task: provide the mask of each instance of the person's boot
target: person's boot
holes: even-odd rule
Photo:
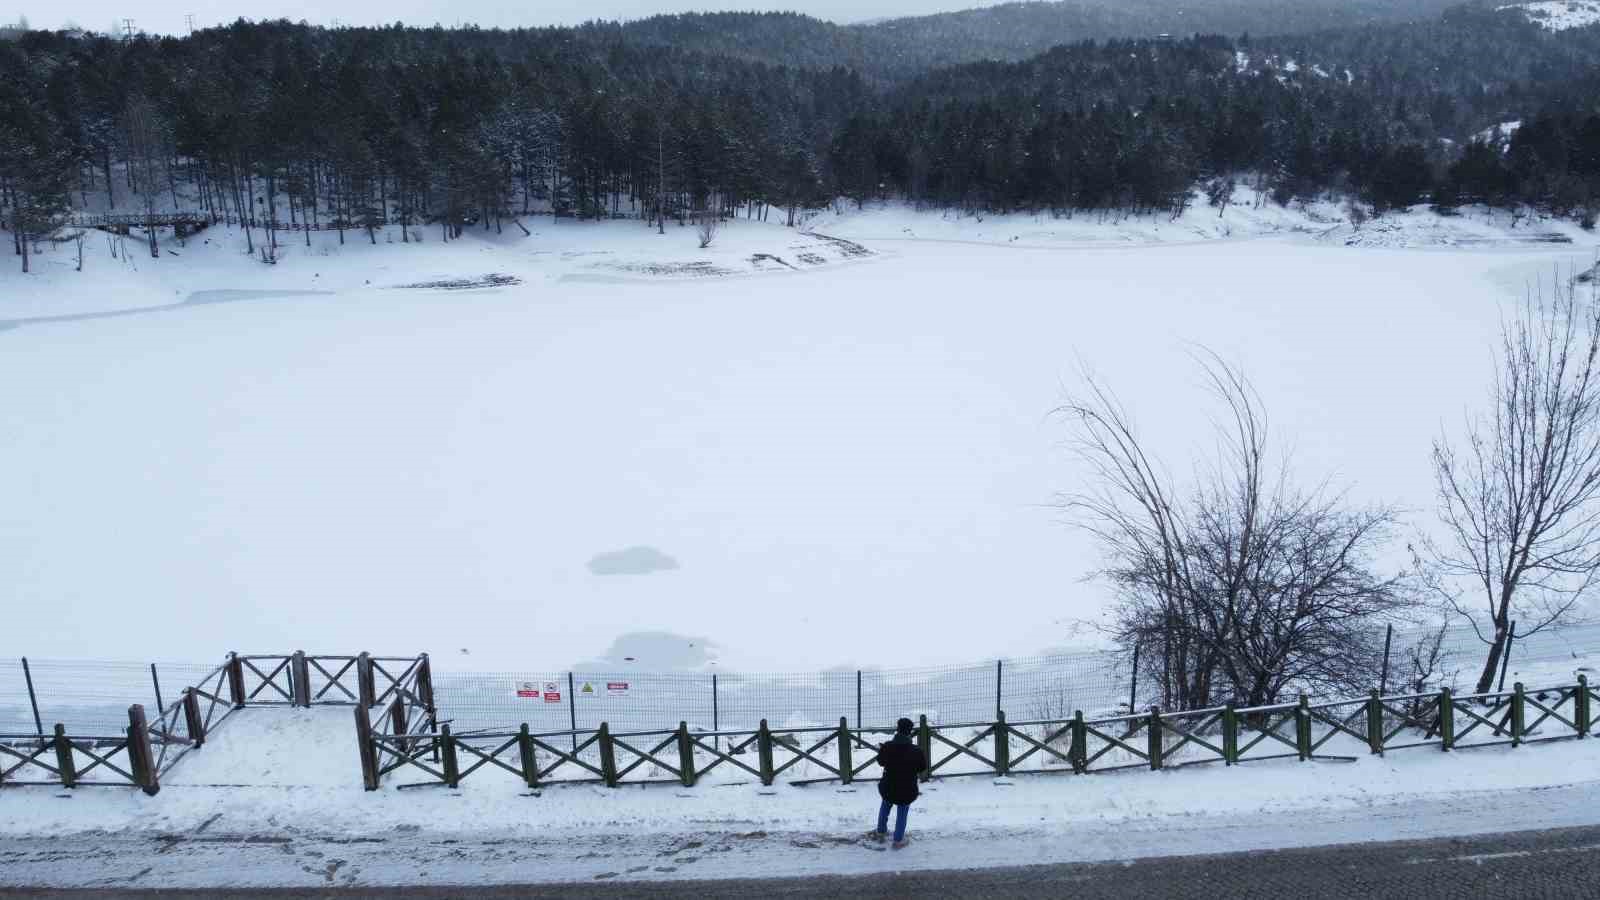
[[[908,836],[892,842],[891,847],[896,850],[902,849],[908,845],[909,841],[909,836]]]
[[[868,840],[883,844],[887,837],[887,832],[877,830],[873,830],[868,832],[866,836]]]

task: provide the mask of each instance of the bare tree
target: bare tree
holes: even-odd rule
[[[1576,284],[1557,285],[1552,301],[1530,295],[1514,321],[1504,323],[1488,411],[1468,416],[1459,447],[1443,437],[1435,441],[1432,454],[1443,534],[1439,539],[1424,538],[1422,555],[1433,585],[1451,611],[1468,621],[1488,650],[1475,690],[1489,691],[1504,651],[1513,620],[1520,638],[1572,617],[1600,573],[1600,340],[1600,304],[1580,299]]]
[[[147,98],[136,94],[129,97],[123,111],[123,135],[130,175],[135,192],[139,195],[145,216],[150,251],[152,258],[159,258],[157,231],[154,220],[159,203],[159,195],[164,170],[169,161],[171,140],[166,123],[160,113]]]
[[[1267,421],[1259,396],[1240,371],[1209,352],[1196,357],[1212,392],[1227,412],[1218,422],[1220,453],[1197,470],[1196,486],[1181,494],[1144,446],[1128,412],[1104,386],[1088,375],[1084,395],[1070,398],[1059,411],[1075,424],[1077,454],[1093,474],[1093,488],[1060,499],[1079,525],[1098,540],[1107,563],[1100,573],[1119,593],[1108,630],[1123,647],[1141,646],[1142,669],[1161,687],[1162,705],[1192,710],[1229,698],[1252,706],[1275,702],[1288,689],[1348,689],[1371,682],[1380,653],[1372,624],[1409,604],[1409,588],[1401,576],[1380,576],[1374,562],[1396,521],[1390,507],[1355,508],[1322,486],[1310,491],[1293,488],[1288,467],[1269,452]]]
[[[701,212],[697,228],[700,249],[708,248],[714,241],[720,229],[721,201],[719,195],[713,194],[707,200],[706,208]]]

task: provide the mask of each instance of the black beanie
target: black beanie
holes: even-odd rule
[[[908,735],[912,733],[915,727],[915,723],[911,719],[902,717],[897,721],[897,733],[903,735]]]

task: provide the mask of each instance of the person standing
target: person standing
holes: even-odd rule
[[[893,849],[901,849],[908,843],[905,835],[909,807],[919,796],[919,777],[928,764],[925,754],[913,741],[912,736],[915,725],[910,718],[899,718],[893,739],[879,746],[877,761],[883,771],[877,788],[882,801],[875,830],[868,837],[881,842],[886,838],[888,818],[892,806],[897,813],[892,845]]]

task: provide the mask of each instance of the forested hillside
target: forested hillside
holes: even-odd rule
[[[838,197],[893,197],[986,209],[1179,209],[1201,183],[1218,202],[1238,179],[1253,178],[1283,202],[1334,192],[1382,208],[1420,201],[1530,203],[1593,220],[1600,195],[1600,28],[1549,33],[1514,12],[1462,6],[1424,22],[1346,27],[1302,35],[1082,41],[1022,61],[972,63],[897,80],[828,58],[857,51],[828,41],[836,28],[795,16],[748,16],[782,34],[809,29],[803,52],[711,53],[718,40],[673,38],[674,30],[717,17],[657,19],[643,24],[541,30],[325,29],[285,23],[239,23],[181,38],[110,38],[32,31],[0,44],[0,204],[19,253],[22,234],[50,237],[72,209],[191,209],[216,217],[261,217],[268,208],[295,219],[359,229],[384,222],[445,223],[447,231],[536,209],[580,216],[676,216],[692,209],[800,209]],[[1486,128],[1524,121],[1509,141],[1474,142]]]

